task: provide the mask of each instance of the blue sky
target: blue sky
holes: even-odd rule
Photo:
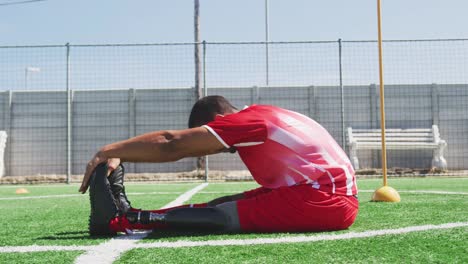
[[[63,0],[49,0],[47,1],[20,5],[0,6],[0,45],[62,44],[68,42],[75,44],[100,43],[145,43],[168,42],[193,42],[193,0],[187,0]],[[339,38],[346,40],[367,40],[376,39],[376,0],[340,0],[314,1],[309,0],[269,0],[270,41],[300,40],[335,40]],[[468,8],[468,0],[410,0],[382,0],[384,39],[458,38],[468,38],[468,17],[465,12]],[[201,0],[201,38],[210,41],[264,41],[264,0]],[[20,0],[0,0],[1,4]]]
[[[5,6],[1,4],[23,0],[0,0],[0,42],[0,46],[33,45],[62,45],[54,48],[0,48],[0,91],[10,89],[64,89],[66,72],[66,42],[73,44],[166,43],[194,42],[193,23],[194,0],[48,0],[34,3]],[[334,41],[324,44],[269,45],[269,63],[270,85],[338,85],[338,40],[377,40],[376,0],[328,0],[324,1],[302,0],[268,0],[270,41]],[[73,89],[145,88],[190,87],[194,85],[193,45],[173,46],[105,47],[73,47],[71,53],[71,76]],[[466,48],[468,41],[455,42],[419,42],[389,43],[385,45],[384,57],[387,83],[467,83],[468,52]],[[383,0],[383,40],[408,39],[468,39],[468,15],[468,1],[456,0]],[[265,41],[265,0],[200,0],[200,21],[201,39],[210,42]],[[266,86],[265,45],[212,45],[207,46],[207,87]],[[378,82],[377,47],[375,43],[348,43],[343,44],[343,79],[346,85],[369,84]],[[31,66],[41,68],[41,72],[29,73],[26,69]]]

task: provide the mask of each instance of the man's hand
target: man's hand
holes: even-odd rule
[[[107,176],[109,176],[113,170],[118,167],[120,163],[120,159],[116,158],[110,158],[104,157],[99,151],[88,163],[86,169],[81,186],[80,185],[79,192],[80,192],[84,194],[87,190],[89,185],[89,180],[91,175],[97,166],[102,163],[107,162],[108,169]]]

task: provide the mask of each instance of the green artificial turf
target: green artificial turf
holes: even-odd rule
[[[410,178],[389,178],[387,184],[397,190],[412,190],[416,191],[429,190],[456,192],[468,192],[468,178],[455,178],[433,177],[412,177]],[[358,185],[359,189],[364,190],[374,190],[382,186],[383,179],[362,179],[358,181]]]
[[[0,246],[45,245],[93,245],[101,243],[110,238],[91,238],[88,234],[88,219],[90,211],[88,194],[69,197],[55,197],[35,199],[0,200],[0,225],[2,228],[2,236],[0,236]],[[135,207],[157,209],[172,201],[182,193],[192,188],[194,184],[170,185],[154,187],[154,191],[168,190],[174,193],[160,195],[154,194],[130,196]],[[52,196],[67,193],[71,190],[77,191],[77,186],[50,187],[44,186],[41,188],[30,188],[34,194],[36,192]],[[129,184],[128,189],[137,192],[148,192],[148,186],[142,185],[133,185]],[[31,196],[31,193],[24,195],[20,195],[12,194],[8,197],[20,197]],[[1,190],[11,190],[10,186],[0,186]]]
[[[467,263],[468,259],[468,227],[448,230],[441,230],[395,235],[343,240],[300,243],[292,243],[240,246],[216,246],[202,247],[168,248],[134,249],[123,255],[117,263],[256,263]]]
[[[73,263],[76,258],[84,252],[78,251],[55,251],[53,252],[46,252],[12,253],[4,253],[0,254],[0,263],[5,263],[5,264],[9,263],[22,264],[42,264],[47,263],[51,264],[62,263]]]
[[[302,243],[240,246],[134,249],[123,254],[119,263],[290,263],[468,263],[468,227],[443,230],[430,230],[422,232],[345,240],[312,242]],[[87,232],[89,210],[89,202],[88,195],[75,195],[79,186],[75,185],[50,185],[0,186],[0,224],[2,231],[0,238],[0,248],[6,246],[47,245],[99,245],[111,238],[90,238]],[[402,199],[401,203],[381,203],[369,202],[373,191],[382,185],[382,179],[358,179],[360,207],[359,214],[353,226],[348,230],[325,233],[326,234],[338,234],[425,225],[468,221],[468,194],[439,194],[404,192],[408,191],[439,191],[468,193],[468,180],[464,178],[390,178],[388,184],[399,191]],[[200,183],[159,184],[155,183],[127,183],[126,188],[133,206],[137,208],[150,209],[157,209],[169,203],[185,192],[199,185]],[[157,230],[138,243],[149,243],[163,241],[194,241],[236,239],[272,238],[304,235],[311,236],[323,235],[324,233],[236,234],[210,234],[195,232],[173,232]],[[71,263],[81,253],[77,251],[50,251],[30,253],[0,253],[0,263]],[[187,203],[202,203],[218,197],[256,188],[259,186],[252,182],[235,182],[233,183],[212,183],[195,195]],[[14,194],[17,188],[28,188],[29,194]],[[31,197],[31,199],[1,200],[17,197]],[[49,198],[34,198],[45,195]]]

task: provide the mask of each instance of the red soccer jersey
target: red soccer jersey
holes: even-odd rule
[[[253,105],[237,113],[224,116],[218,115],[215,120],[204,126],[227,148],[234,146],[254,178],[261,186],[272,189],[287,186],[309,184],[314,188],[331,194],[350,195],[357,195],[357,189],[355,175],[352,165],[346,154],[328,132],[318,123],[304,115],[277,107],[264,105]]]

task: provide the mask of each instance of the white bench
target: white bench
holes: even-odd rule
[[[4,176],[5,172],[4,160],[5,146],[6,148],[7,133],[4,131],[0,131],[0,178]]]
[[[386,148],[396,150],[421,149],[433,149],[432,167],[438,168],[443,170],[447,170],[447,163],[443,155],[444,150],[447,145],[446,141],[441,139],[440,136],[438,126],[433,125],[432,128],[424,129],[386,129]],[[353,129],[348,126],[348,143],[351,161],[355,169],[359,169],[359,161],[357,155],[357,149],[374,150],[378,150],[382,148],[381,143],[381,129]]]

